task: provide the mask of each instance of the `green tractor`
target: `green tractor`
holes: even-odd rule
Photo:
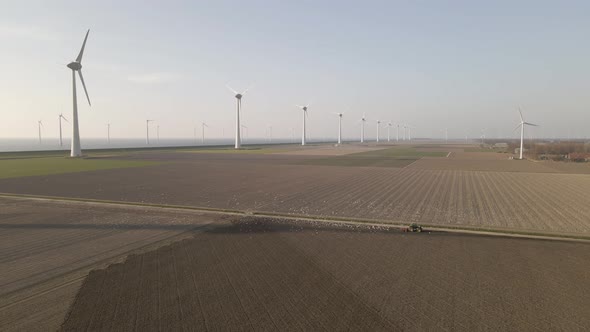
[[[411,225],[407,227],[404,231],[407,232],[422,232],[423,230],[421,226],[415,223],[412,223]]]

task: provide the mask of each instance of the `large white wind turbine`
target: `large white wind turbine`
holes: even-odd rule
[[[225,86],[230,90],[230,91],[234,93],[237,103],[236,124],[235,148],[235,149],[239,149],[241,144],[241,138],[240,134],[241,128],[240,121],[241,99],[250,88],[248,88],[241,93],[239,93],[228,85]]]
[[[525,125],[532,126],[538,126],[538,125],[524,121],[522,113],[520,108],[519,106],[518,112],[519,110],[520,121],[519,125],[514,129],[517,130],[520,126],[521,131],[520,140],[520,154],[519,158],[523,160],[523,153],[524,133],[524,129]]]
[[[364,112],[363,115],[360,121],[361,123],[361,135],[360,142],[363,143],[364,143],[364,124],[367,120]]]
[[[40,119],[38,122],[38,136],[39,144],[42,144],[42,140],[41,129],[43,126],[42,122]]]
[[[342,126],[342,121],[343,113],[333,113],[338,116],[339,120],[338,127],[338,143],[339,145],[342,144],[341,133]]]
[[[107,123],[107,143],[110,144],[110,129],[111,123]]]
[[[154,121],[156,120],[152,120],[148,119],[146,121],[146,144],[148,145],[150,144],[149,135],[149,123]]]
[[[84,39],[82,47],[75,61],[71,62],[66,66],[72,70],[73,101],[73,127],[71,147],[71,157],[81,157],[81,150],[79,130],[78,119],[77,104],[76,81],[76,72],[78,72],[79,77],[84,89],[89,105],[91,105],[81,70],[83,65],[81,63],[87,39],[89,32],[88,30]]]
[[[61,121],[62,119],[69,123],[69,121],[62,115],[64,114],[59,114],[59,136],[60,146],[63,146],[62,133],[62,123]]]
[[[302,135],[302,145],[305,145],[306,143],[306,125],[307,111],[309,107],[309,104],[308,104],[305,106],[295,105],[298,107],[303,111],[302,114],[303,118]]]

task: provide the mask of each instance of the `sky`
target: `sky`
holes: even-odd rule
[[[44,121],[43,136],[58,137],[58,114],[72,118],[72,73],[65,65],[77,56],[87,29],[91,29],[81,65],[92,104],[89,108],[78,81],[78,100],[81,138],[106,137],[106,124],[111,122],[111,138],[144,138],[146,118],[156,120],[162,138],[190,138],[201,121],[208,123],[207,137],[232,137],[235,126],[235,99],[226,84],[239,91],[252,87],[243,98],[242,122],[249,128],[249,137],[265,137],[270,125],[275,137],[290,137],[292,129],[299,137],[302,125],[301,111],[295,105],[309,103],[308,137],[336,137],[338,120],[332,112],[343,112],[343,137],[359,137],[359,120],[365,112],[367,137],[375,136],[377,119],[382,121],[381,136],[386,135],[385,123],[412,125],[414,137],[443,137],[447,127],[450,138],[479,137],[484,130],[486,137],[516,137],[519,105],[527,121],[541,125],[528,133],[537,137],[588,137],[590,133],[590,1],[211,1],[2,1],[0,14],[0,138],[36,138],[38,120]],[[64,136],[69,137],[71,130],[68,124]]]

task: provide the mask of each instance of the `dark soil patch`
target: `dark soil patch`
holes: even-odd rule
[[[587,330],[590,326],[590,287],[587,263],[590,259],[590,248],[587,244],[445,234],[409,234],[377,228],[328,226],[318,223],[298,223],[256,218],[245,218],[219,225],[186,240],[140,255],[130,256],[126,262],[91,272],[84,283],[62,327],[66,330],[271,330],[434,330],[449,329],[534,330]]]

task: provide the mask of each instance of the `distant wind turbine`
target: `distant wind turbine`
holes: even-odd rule
[[[519,106],[518,112],[519,110],[520,122],[518,126],[514,129],[517,130],[520,126],[521,131],[520,138],[520,158],[522,161],[523,157],[523,153],[524,135],[524,129],[525,125],[537,127],[538,125],[524,121],[522,113],[520,108]]]
[[[406,139],[407,127],[408,126],[404,124],[403,126],[403,130],[402,135],[403,133],[403,139],[401,140],[405,141]]]
[[[415,129],[416,128],[409,125],[406,125],[406,127],[408,130],[408,141],[411,141],[411,129]]]
[[[107,143],[110,144],[110,129],[111,123],[107,123]]]
[[[302,130],[302,145],[305,145],[306,143],[306,125],[307,111],[309,107],[309,102],[308,104],[304,106],[296,105],[298,107],[303,111],[302,116],[303,123]]]
[[[236,128],[235,145],[235,149],[239,149],[241,144],[241,139],[240,134],[241,128],[240,121],[241,99],[250,88],[248,88],[241,93],[239,93],[228,85],[225,86],[230,90],[230,91],[234,93],[236,100],[237,104],[236,121]]]
[[[60,146],[63,146],[62,133],[62,119],[69,123],[69,121],[62,115],[64,114],[59,114],[59,136]]]
[[[244,133],[243,137],[241,136],[240,135],[241,142],[243,142],[247,141],[249,137],[248,134],[248,127],[244,125],[241,125],[241,128],[244,129]]]
[[[338,125],[338,143],[339,145],[342,144],[341,133],[342,125],[342,121],[343,113],[333,113],[338,116],[339,120]]]
[[[388,121],[387,127],[388,131],[387,129],[387,141],[390,142],[390,130],[392,126],[391,120],[389,123]]]
[[[149,135],[149,123],[154,121],[156,120],[148,120],[150,119],[146,120],[146,144],[148,145],[150,144]]]
[[[76,81],[76,72],[78,72],[79,77],[84,89],[89,105],[91,105],[81,70],[83,65],[81,63],[85,47],[89,32],[88,30],[84,39],[82,47],[75,61],[71,62],[66,66],[72,70],[73,103],[73,127],[71,147],[71,157],[81,157],[81,148],[79,131],[78,118],[77,104]]]
[[[400,126],[401,125],[397,124],[396,139],[396,141],[399,141],[399,130]]]
[[[366,117],[364,112],[363,115],[360,121],[361,123],[361,135],[360,142],[363,143],[364,143],[364,124],[366,121]]]
[[[379,120],[378,119],[376,123],[377,125],[377,133],[376,142],[379,143],[380,137],[380,132],[379,134],[380,126],[381,121]]]
[[[42,138],[41,129],[43,126],[42,122],[40,119],[38,122],[38,136],[39,144],[42,144]]]
[[[157,128],[157,144],[161,143],[160,142],[160,138],[159,131],[160,126],[158,123]]]
[[[269,132],[269,143],[273,144],[272,143],[272,125],[270,125],[268,126]]]
[[[202,122],[201,124],[202,130],[202,137],[201,142],[203,146],[205,143],[205,127],[209,127],[206,123]]]

